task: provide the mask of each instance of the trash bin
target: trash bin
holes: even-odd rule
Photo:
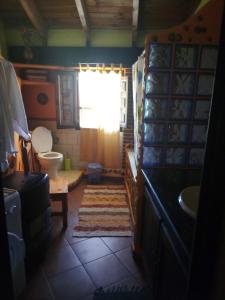
[[[92,184],[95,183],[100,183],[101,181],[102,169],[102,165],[99,163],[89,163],[87,169],[88,183]]]

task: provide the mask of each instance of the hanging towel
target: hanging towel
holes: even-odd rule
[[[14,131],[16,131],[23,139],[28,140],[30,139],[30,135],[28,129],[26,116],[24,106],[20,89],[19,85],[13,65],[7,60],[0,56],[0,158],[1,168],[3,172],[7,167],[7,157],[8,153],[14,153],[16,152],[14,144]]]

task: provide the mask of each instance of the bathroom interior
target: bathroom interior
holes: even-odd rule
[[[223,0],[212,0],[174,1],[128,1],[91,1],[41,1],[11,0],[0,3],[0,54],[1,134],[0,138],[1,172],[1,241],[0,260],[3,266],[5,299],[112,299],[107,297],[107,291],[114,290],[144,291],[143,298],[139,295],[135,298],[122,297],[117,299],[183,300],[206,299],[225,299],[223,277],[225,265],[224,248],[224,184],[217,168],[224,163],[224,102],[225,93],[221,79],[225,74],[223,51],[225,38],[223,13],[224,5]],[[124,186],[132,234],[83,235],[76,232],[86,189],[99,188],[105,186],[115,188]],[[12,127],[13,135],[7,135],[5,128],[7,121]],[[99,289],[106,293],[105,298],[97,297]],[[7,116],[14,104],[13,119]]]

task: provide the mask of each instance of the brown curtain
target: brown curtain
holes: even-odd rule
[[[14,135],[15,147],[17,152],[16,155],[16,171],[24,171],[24,156],[22,155],[27,155],[28,164],[30,173],[31,172],[40,172],[40,165],[34,152],[31,141],[25,144],[23,143],[25,143],[23,139],[16,133]],[[23,153],[23,148],[25,148],[24,151],[25,149],[24,154]],[[26,150],[26,154],[25,153]]]
[[[80,130],[80,160],[87,162],[97,162],[102,164],[104,168],[109,168],[116,169],[120,168],[120,133],[118,132],[109,133],[104,131],[103,129],[86,129],[84,128]]]

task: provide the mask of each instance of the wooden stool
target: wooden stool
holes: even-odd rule
[[[63,226],[64,230],[66,228],[68,223],[67,219],[68,207],[67,199],[68,189],[68,182],[61,178],[56,178],[58,179],[50,179],[50,197],[52,201],[60,201],[62,205],[62,210],[59,212],[52,212],[52,215],[55,216],[62,216],[63,220]]]

